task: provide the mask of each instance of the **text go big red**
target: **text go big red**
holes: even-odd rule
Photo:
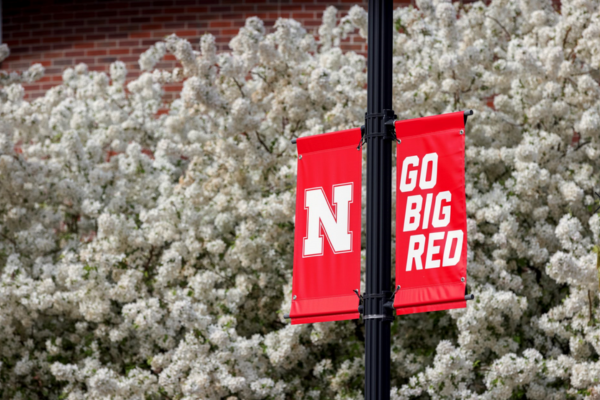
[[[406,157],[402,162],[402,166],[398,189],[399,193],[406,194],[406,205],[402,220],[402,233],[422,230],[424,233],[414,234],[410,236],[407,252],[406,271],[417,270],[454,266],[458,263],[463,249],[464,234],[462,229],[447,231],[429,231],[431,229],[448,227],[451,221],[452,207],[452,194],[450,190],[438,191],[436,187],[438,177],[439,159],[437,152],[427,154],[421,159],[417,156]]]
[[[395,125],[397,136],[400,140],[397,146],[396,216],[396,283],[401,287],[396,294],[394,304],[398,315],[465,307],[467,235],[466,228],[466,210],[464,168],[464,114],[460,112],[410,120],[397,121]]]

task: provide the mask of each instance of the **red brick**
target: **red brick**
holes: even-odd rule
[[[108,33],[117,32],[117,27],[115,26],[100,26],[96,28],[98,33]]]
[[[303,25],[304,25],[305,29],[307,27],[319,27],[322,23],[323,22],[318,20],[315,20],[311,21],[304,21]]]
[[[315,18],[315,17],[314,13],[309,13],[303,12],[305,13],[296,12],[292,14],[292,18],[297,19],[311,19]]]
[[[68,21],[69,26],[77,27],[81,27],[86,25],[86,21],[84,20],[71,20],[73,21]]]
[[[268,18],[272,19],[283,18],[292,18],[292,15],[289,13],[285,13],[281,12],[283,13],[270,13],[268,14]]]
[[[30,16],[24,15],[22,16],[18,16],[10,18],[10,22],[13,24],[19,24],[26,23],[30,21]]]
[[[175,22],[171,23],[165,23],[163,29],[168,30],[175,30],[180,28],[181,26],[181,22]]]
[[[183,8],[165,8],[163,12],[167,14],[183,14],[185,11],[185,9]]]
[[[172,16],[166,16],[160,15],[162,16],[156,16],[151,19],[155,22],[169,22],[174,20],[174,17]]]
[[[169,85],[164,88],[166,92],[179,92],[183,89],[182,88],[181,86],[173,86]]]
[[[22,46],[20,47],[14,47],[10,48],[12,54],[21,54],[26,53],[30,51],[30,47],[26,46]]]
[[[108,10],[95,13],[97,17],[103,17],[101,18],[111,17],[115,17],[118,15],[118,11],[114,9],[110,9],[112,10]]]
[[[112,1],[108,4],[111,9],[121,9],[132,8],[130,7],[134,4],[124,1]]]
[[[43,39],[43,43],[58,43],[63,41],[63,38],[61,37],[44,37]]]
[[[115,48],[117,44],[117,42],[115,41],[103,41],[99,42],[96,42],[96,47],[99,48]]]
[[[10,63],[10,68],[8,69],[15,70],[21,70],[29,68],[29,66],[32,64],[29,62],[13,62],[15,63]]]
[[[182,16],[177,16],[176,20],[179,21],[195,21],[196,19],[197,18],[193,15],[180,15]]]
[[[53,17],[53,19],[58,20],[69,20],[74,19],[74,13],[64,13],[60,14],[55,14]],[[48,18],[48,16],[46,15],[44,15],[46,21]]]
[[[161,61],[157,63],[155,67],[159,69],[171,69],[174,67],[174,63],[171,61]]]
[[[135,33],[131,33],[130,36],[132,38],[147,38],[151,37],[151,32],[133,32]]]
[[[196,21],[194,22],[188,22],[184,25],[188,28],[197,29],[197,30],[199,29],[203,30],[203,29],[208,27],[208,23],[206,22],[200,22]]]
[[[32,46],[31,50],[32,52],[33,53],[37,53],[46,51],[51,50],[51,46],[49,45],[42,45],[38,46]],[[11,56],[12,58],[12,55]]]
[[[181,30],[175,32],[177,36],[182,37],[186,37],[198,35],[196,30]]]
[[[30,32],[28,31],[17,31],[12,34],[12,38],[16,39],[23,38],[29,38],[30,36]]]
[[[102,56],[107,54],[107,50],[88,50],[86,53],[87,56]]]
[[[145,39],[140,41],[140,45],[144,50],[144,51],[150,46],[154,45],[157,41],[156,39]]]
[[[85,37],[85,40],[91,41],[95,41],[102,40],[106,38],[106,35],[102,34],[95,34],[90,35],[86,35]]]
[[[94,48],[95,46],[96,45],[92,42],[88,43],[76,43],[72,46],[75,48],[82,49]]]
[[[142,8],[141,10],[141,14],[144,15],[151,15],[160,14],[164,11],[162,9],[158,8]]]
[[[113,25],[119,25],[126,24],[130,21],[129,20],[128,18],[114,18],[108,20],[108,24]]]
[[[80,50],[76,51],[65,51],[64,55],[67,57],[80,57],[85,55],[85,53],[83,50]]]
[[[119,12],[119,16],[136,16],[140,14],[139,10],[135,9],[130,9],[126,10],[120,10]]]
[[[75,19],[88,20],[92,18],[96,17],[96,13],[91,11],[82,11],[84,12],[79,12],[75,13],[74,17]]]
[[[153,1],[153,6],[156,7],[168,7],[173,6],[174,2],[169,0],[157,0]]]
[[[107,38],[110,39],[124,39],[128,38],[128,34],[124,32],[119,32],[121,33],[111,33],[107,34]]]
[[[135,64],[138,62],[139,58],[138,56],[123,56],[125,57],[120,57],[120,60],[126,63],[131,63],[135,65],[136,65],[136,69],[138,66]]]
[[[118,42],[118,46],[121,47],[131,47],[136,46],[141,42],[138,40],[121,40]]]
[[[53,65],[58,66],[69,66],[74,65],[74,60],[72,59],[58,59],[53,61]]]
[[[188,7],[186,10],[187,13],[193,13],[191,14],[200,13],[204,13],[208,12],[208,7]]]
[[[256,6],[254,5],[236,5],[235,10],[237,12],[252,12],[252,13],[256,11]]]
[[[14,47],[19,45],[19,40],[5,40],[4,43],[8,45],[11,50]]]
[[[102,63],[112,63],[116,61],[117,61],[118,58],[116,57],[103,57],[98,59],[98,61]]]
[[[62,28],[60,29],[54,29],[53,31],[53,35],[57,35],[64,36],[73,34],[73,29],[71,28]]]
[[[141,24],[145,23],[149,23],[151,22],[151,18],[149,17],[132,17],[131,20],[132,23]]]
[[[246,14],[244,13],[238,12],[240,13],[234,13],[220,14],[220,19],[225,20],[247,19],[246,18]]]
[[[130,53],[130,49],[126,48],[115,48],[117,49],[113,49],[109,50],[109,54],[112,55],[121,55],[128,54]]]
[[[146,24],[141,26],[141,29],[146,31],[149,30],[157,30],[162,28],[162,25],[160,24]]]
[[[83,63],[88,64],[88,67],[92,65],[94,63],[94,59],[89,57],[85,58],[76,58],[74,62],[77,64]]]
[[[44,29],[46,30],[42,30],[35,32],[35,36],[40,37],[44,37],[51,36],[52,34],[52,30],[48,29]]]
[[[215,13],[219,13],[230,12],[232,11],[232,7],[228,6],[213,6],[211,7],[210,8],[210,12]]]
[[[88,66],[89,70],[92,71],[102,72],[107,71],[107,66],[105,65],[94,65],[92,66]]]
[[[41,39],[39,38],[32,38],[28,39],[23,39],[20,41],[22,45],[38,44],[41,43]]]
[[[80,27],[75,29],[75,33],[79,34],[83,34],[94,33],[96,28],[94,27]]]
[[[208,25],[212,28],[225,28],[233,26],[231,21],[211,21]]]

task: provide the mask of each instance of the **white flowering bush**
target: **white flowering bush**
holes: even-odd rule
[[[364,373],[363,325],[357,321],[291,326],[282,318],[290,306],[295,190],[295,153],[292,138],[362,125],[366,105],[366,61],[363,56],[339,49],[341,40],[356,29],[365,36],[367,13],[357,6],[338,22],[335,9],[326,9],[317,39],[293,20],[279,20],[268,35],[261,21],[251,17],[230,44],[231,52],[217,55],[213,36],[203,36],[197,52],[189,42],[170,35],[140,57],[141,77],[126,84],[125,64],[114,62],[108,74],[88,71],[84,64],[64,72],[63,83],[34,101],[26,101],[21,83],[41,78],[44,69],[37,65],[22,73],[0,74],[0,399],[361,399]],[[392,399],[600,399],[600,311],[597,268],[600,225],[593,189],[600,190],[600,0],[565,0],[559,13],[549,1],[494,0],[490,5],[423,0],[395,11],[394,108],[401,119],[474,108],[476,114],[467,125],[466,167],[469,251],[469,287],[476,297],[465,309],[399,317],[392,325]],[[161,99],[163,84],[184,82],[180,98],[166,106]],[[171,71],[154,69],[166,52],[176,55],[182,67]],[[0,60],[9,55],[7,46],[0,46]]]

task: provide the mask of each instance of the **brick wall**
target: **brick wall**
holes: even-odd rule
[[[46,69],[45,77],[40,81],[25,87],[29,99],[42,95],[46,90],[60,82],[63,70],[82,62],[87,64],[92,71],[107,71],[111,62],[120,60],[126,63],[129,71],[128,78],[133,78],[141,74],[137,62],[140,54],[157,41],[169,34],[174,33],[189,40],[196,49],[201,35],[208,33],[215,35],[220,51],[228,51],[228,43],[249,16],[257,16],[265,21],[265,25],[269,30],[278,18],[293,18],[301,22],[306,29],[315,33],[321,23],[322,13],[328,5],[335,5],[340,12],[337,17],[344,15],[355,3],[367,8],[367,0],[148,0],[144,1],[62,0],[43,1],[37,0],[4,0],[2,20],[2,39],[11,48],[11,54],[0,66],[4,70],[23,70],[35,63],[41,63]],[[345,49],[366,53],[366,45],[357,33],[349,37],[343,45]],[[181,88],[177,84],[166,87],[165,100],[173,99]],[[177,63],[170,54],[156,67],[163,68],[173,68]],[[395,7],[409,3],[411,0],[395,1]]]

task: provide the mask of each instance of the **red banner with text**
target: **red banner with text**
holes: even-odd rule
[[[395,296],[394,305],[397,315],[462,308],[466,307],[465,295],[467,258],[466,202],[465,195],[465,157],[464,112],[454,113],[395,122],[395,128],[398,141],[397,148],[396,221],[396,282],[400,287]]]
[[[293,324],[297,324],[352,319],[358,318],[359,299],[353,291],[360,288],[362,151],[356,150],[361,138],[361,132],[359,128],[301,138],[297,139],[298,159],[292,301],[290,316]]]

